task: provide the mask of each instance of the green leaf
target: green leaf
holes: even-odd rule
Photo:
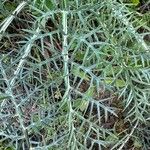
[[[82,61],[84,57],[85,53],[85,51],[78,51],[75,55],[75,59],[78,61]]]
[[[107,78],[106,80],[105,78],[105,83],[108,84],[110,84],[115,83],[113,84],[117,87],[124,87],[126,84],[124,80],[119,79]]]
[[[138,0],[131,0],[131,2],[135,5],[137,5],[141,2]]]
[[[74,101],[74,105],[75,109],[78,108],[82,111],[86,110],[89,104],[89,101],[88,101],[81,99],[77,99]]]
[[[49,9],[53,9],[53,7],[54,7],[52,2],[50,0],[46,0],[45,3],[45,4]]]
[[[1,95],[0,96],[0,100],[3,100],[7,98],[9,98],[11,97],[3,94]]]
[[[12,11],[16,9],[16,4],[15,3],[11,3],[7,2],[5,5],[5,7],[8,11]]]
[[[0,19],[3,19],[4,17],[4,15],[0,14]]]
[[[113,76],[111,75],[116,74],[120,71],[120,67],[118,66],[114,66],[110,65],[106,67],[104,71],[106,72],[103,72],[107,75],[105,76]]]
[[[137,148],[141,148],[142,146],[142,144],[139,139],[136,139],[134,142],[134,147]]]
[[[95,87],[93,86],[89,88],[86,92],[86,96],[91,97],[94,95]]]
[[[72,72],[73,72],[74,75],[81,78],[82,79],[89,81],[89,76],[87,74],[86,75],[84,71],[80,70],[77,68],[73,68]]]
[[[45,0],[43,3],[43,0],[37,0],[35,3],[36,6],[38,6],[38,8],[45,9],[43,8],[53,9],[54,7],[54,6],[51,0]]]
[[[47,80],[50,81],[55,81],[59,86],[63,81],[63,77],[62,79],[63,74],[62,76],[63,73],[60,71],[50,71],[52,72],[48,72],[47,76]]]
[[[115,134],[113,134],[109,135],[106,139],[106,141],[108,141],[112,143],[116,143],[119,139]]]

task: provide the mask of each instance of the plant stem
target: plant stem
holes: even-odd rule
[[[0,42],[2,38],[2,33],[4,33],[8,27],[15,17],[15,15],[16,15],[24,8],[27,3],[28,2],[23,1],[23,2],[19,4],[17,8],[12,12],[12,15],[5,19],[2,23],[3,24],[0,30]]]
[[[62,53],[64,65],[64,77],[66,89],[65,93],[63,97],[63,102],[67,102],[69,109],[69,116],[68,120],[69,124],[69,133],[70,135],[68,144],[68,148],[70,147],[73,135],[74,135],[74,129],[75,129],[74,127],[72,114],[73,112],[71,101],[70,92],[70,85],[69,70],[69,63],[68,50],[67,45],[68,47],[67,38],[67,33],[68,35],[67,31],[68,33],[67,28],[67,13],[69,12],[65,11],[62,11],[62,15],[63,33],[64,31],[63,36],[63,49]]]

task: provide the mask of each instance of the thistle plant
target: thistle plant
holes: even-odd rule
[[[144,14],[136,11],[131,2],[126,2],[114,0],[89,0],[85,1],[71,0],[72,1],[64,0],[60,2],[56,0],[46,1],[36,0],[32,1],[15,1],[16,8],[0,23],[0,101],[0,145],[1,149],[15,149],[20,150],[24,149],[47,150],[56,150],[63,149],[76,150],[80,149],[101,150],[144,149],[146,150],[150,148],[150,133],[149,129],[150,111],[150,76],[149,21],[148,11]],[[1,1],[2,7],[5,7],[7,1]]]

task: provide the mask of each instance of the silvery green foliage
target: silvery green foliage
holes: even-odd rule
[[[27,4],[23,10],[25,17],[23,20],[19,15],[15,18],[23,23],[23,28],[20,33],[11,34],[9,30],[13,22],[9,24],[5,33],[1,33],[2,40],[9,42],[9,50],[5,50],[0,57],[0,87],[1,95],[0,128],[1,142],[7,143],[13,149],[33,149],[38,150],[42,149],[46,150],[65,149],[76,150],[85,149],[97,149],[102,150],[109,147],[111,149],[120,149],[127,148],[128,141],[132,139],[133,145],[148,149],[150,145],[149,130],[145,124],[149,124],[150,86],[150,62],[149,43],[144,39],[149,32],[148,26],[142,26],[148,31],[144,33],[139,33],[138,30],[142,25],[136,18],[139,14],[132,12],[122,3],[114,0],[98,1],[95,0],[81,1],[76,0],[60,2],[56,1],[46,2],[35,1]],[[118,131],[118,124],[122,127],[121,132]],[[128,127],[119,123],[123,120]],[[10,41],[15,38],[14,45]],[[120,118],[120,113],[123,113],[122,120]],[[141,138],[139,142],[138,136]]]

